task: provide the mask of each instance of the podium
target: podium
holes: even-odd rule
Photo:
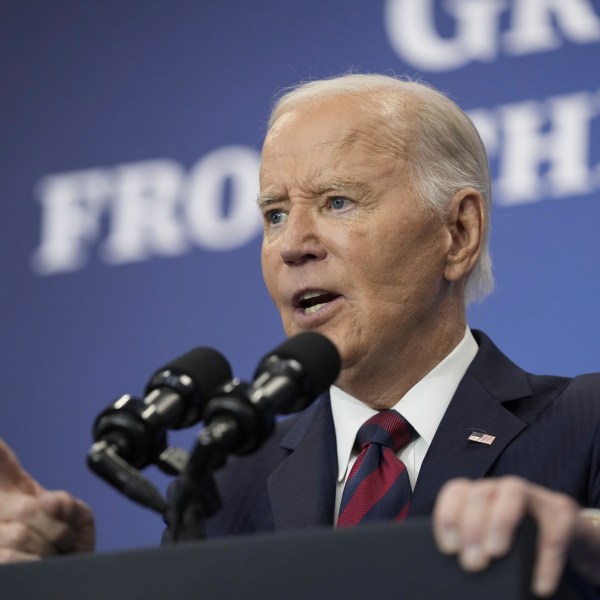
[[[435,547],[429,519],[414,519],[401,524],[378,523],[340,531],[318,528],[307,530],[211,540],[156,548],[91,555],[57,557],[35,562],[0,566],[0,587],[2,598],[9,600],[238,600],[346,600],[391,597],[407,600],[446,600],[484,597],[488,600],[515,600],[531,598],[530,588],[534,535],[533,526],[524,528],[510,554],[481,573],[469,574],[460,569],[455,558],[442,555]],[[564,586],[556,598],[579,598]]]

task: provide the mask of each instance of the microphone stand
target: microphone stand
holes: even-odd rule
[[[207,519],[216,513],[222,507],[222,502],[214,477],[214,472],[226,463],[227,451],[208,440],[203,428],[199,434],[198,440],[190,456],[187,467],[173,482],[170,486],[167,495],[167,501],[164,513],[164,519],[167,525],[161,541],[165,544],[172,544],[184,541],[201,540],[207,538],[206,527]]]
[[[167,525],[164,541],[172,544],[181,540],[204,539],[206,535],[206,520],[221,508],[221,500],[213,477],[214,472],[225,464],[229,453],[248,454],[257,449],[274,431],[277,414],[293,412],[303,409],[334,382],[340,370],[340,357],[334,345],[326,338],[314,332],[305,332],[288,340],[261,360],[251,385],[236,378],[224,385],[217,396],[208,403],[204,416],[204,428],[199,432],[196,444],[181,475],[171,488],[165,518]]]
[[[163,542],[168,544],[206,538],[206,521],[221,508],[222,502],[214,478],[214,472],[224,466],[229,453],[247,454],[256,449],[273,431],[275,424],[275,412],[256,402],[252,402],[253,388],[248,384],[235,379],[225,386],[223,396],[213,399],[208,405],[205,417],[205,425],[198,434],[197,440],[183,473],[174,481],[169,490],[165,515],[167,528],[163,536]]]

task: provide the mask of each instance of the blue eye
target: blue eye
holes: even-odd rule
[[[274,211],[270,211],[267,215],[267,220],[270,225],[276,225],[280,224],[283,220],[284,216],[284,212],[280,210],[272,210]]]
[[[332,209],[336,210],[340,210],[348,208],[352,203],[352,201],[347,199],[343,197],[334,197],[330,199],[330,205]]]

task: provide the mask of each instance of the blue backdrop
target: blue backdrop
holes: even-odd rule
[[[214,346],[229,358],[237,375],[249,379],[260,356],[284,339],[279,320],[262,285],[259,265],[260,225],[254,209],[258,153],[275,92],[302,79],[333,75],[352,69],[395,73],[425,80],[450,94],[475,120],[489,149],[495,188],[492,241],[497,289],[491,298],[469,310],[471,325],[486,330],[506,353],[529,371],[568,374],[597,370],[600,345],[599,297],[600,147],[600,4],[599,0],[376,0],[259,0],[104,2],[66,0],[51,2],[3,2],[0,11],[0,176],[3,216],[0,220],[2,396],[0,434],[18,453],[24,465],[46,486],[67,489],[87,500],[96,510],[100,550],[157,544],[163,526],[158,516],[127,501],[85,469],[85,455],[91,443],[91,425],[98,412],[123,392],[140,394],[150,374],[166,361],[196,345]],[[172,442],[190,448],[194,431],[171,436]],[[147,473],[163,490],[167,480],[151,468]]]

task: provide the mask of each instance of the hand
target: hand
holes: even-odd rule
[[[21,467],[15,455],[4,442],[0,439],[0,563],[29,560],[33,560],[46,556],[63,553],[93,551],[95,543],[95,531],[92,511],[86,504],[63,491],[48,491],[41,486]]]
[[[518,525],[525,516],[533,518],[538,528],[532,590],[538,596],[549,596],[556,590],[573,540],[581,553],[574,566],[581,566],[593,556],[592,560],[597,572],[600,561],[600,528],[593,532],[593,526],[582,517],[579,505],[568,496],[551,491],[517,477],[505,477],[496,479],[483,479],[475,481],[456,479],[449,482],[442,488],[437,500],[433,516],[434,535],[441,552],[457,555],[461,566],[468,571],[478,571],[487,567],[491,560],[508,552]]]

